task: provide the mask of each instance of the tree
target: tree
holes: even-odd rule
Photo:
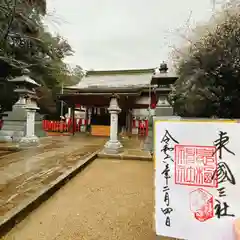
[[[8,109],[17,99],[14,93],[10,89],[9,84],[6,80],[21,74],[22,71],[25,67],[29,69],[33,78],[42,85],[41,89],[38,92],[40,99],[40,107],[51,112],[53,109],[51,103],[49,107],[41,105],[47,103],[42,96],[48,96],[48,100],[53,101],[50,97],[51,90],[67,79],[66,77],[69,73],[67,66],[63,61],[64,57],[72,54],[73,52],[70,45],[60,35],[54,36],[45,30],[42,20],[43,15],[46,13],[46,0],[0,0],[0,81],[2,86],[0,94],[2,96],[8,94],[8,101],[0,98],[0,105],[2,105],[4,110]]]
[[[78,65],[77,65],[72,69],[70,70],[69,77],[68,82],[67,80],[67,85],[74,85],[80,82],[82,79],[84,75],[84,70]]]
[[[169,97],[177,114],[181,116],[194,117],[206,117],[217,116],[223,118],[240,118],[240,113],[239,109],[240,103],[240,16],[240,4],[238,0],[233,0],[224,5],[222,9],[205,25],[199,26],[193,31],[192,38],[188,40],[188,46],[182,49],[175,50],[175,60],[177,73],[179,77],[175,84]]]

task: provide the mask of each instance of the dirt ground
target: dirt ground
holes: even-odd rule
[[[90,154],[97,150],[104,144],[105,140],[100,138],[73,137],[57,137],[48,139],[38,147],[22,151],[9,154],[1,154],[3,151],[0,152],[0,223],[8,213],[17,207],[22,204],[22,202],[31,197],[43,189],[49,184],[80,161],[85,159]]]
[[[81,173],[80,173],[25,219],[7,234],[3,239],[8,240],[147,240],[156,239],[153,227],[153,192],[154,188],[153,181],[153,162],[121,160],[97,159]]]

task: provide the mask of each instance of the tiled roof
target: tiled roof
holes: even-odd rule
[[[79,83],[73,86],[68,87],[68,89],[93,89],[120,88],[135,88],[148,87],[151,82],[154,69],[139,69],[137,70],[127,70],[105,71],[91,71],[87,73]]]

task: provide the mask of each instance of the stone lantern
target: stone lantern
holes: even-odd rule
[[[38,108],[36,102],[37,98],[36,95],[35,88],[41,86],[28,76],[30,70],[24,70],[23,75],[15,78],[8,81],[14,84],[17,88],[13,91],[19,95],[19,99],[13,106],[11,112],[7,112],[7,116],[3,118],[4,122],[2,130],[0,132],[0,141],[11,142],[18,142],[22,144],[26,144],[37,143],[38,139],[35,135],[35,128],[34,130],[35,122],[35,113]]]
[[[153,134],[154,117],[159,117],[168,118],[173,116],[173,110],[168,101],[168,95],[171,90],[171,84],[172,84],[176,81],[177,77],[176,75],[168,72],[168,67],[166,63],[162,62],[159,67],[160,68],[156,68],[154,73],[152,77],[151,85],[153,86],[157,85],[157,88],[155,89],[158,101],[155,109],[149,109],[149,124],[148,135],[145,141],[144,145],[144,149],[148,151],[152,152],[154,151],[153,146]]]
[[[37,145],[39,141],[38,137],[35,134],[35,117],[36,111],[40,108],[38,108],[36,100],[37,100],[35,89],[33,87],[32,92],[32,94],[28,95],[28,97],[26,99],[26,104],[24,107],[26,110],[26,127],[25,136],[21,138],[20,143],[21,146],[26,146]],[[32,86],[36,87],[40,85],[35,82],[34,84],[32,81]]]
[[[108,154],[114,154],[119,153],[123,151],[123,147],[121,143],[118,139],[118,115],[121,111],[121,110],[118,104],[118,99],[117,95],[113,94],[110,100],[110,104],[108,110],[110,114],[110,137],[109,141],[105,144],[104,149],[103,151]]]

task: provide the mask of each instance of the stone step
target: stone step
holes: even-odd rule
[[[24,131],[9,130],[3,130],[3,128],[0,132],[0,135],[3,136],[7,136],[7,135],[11,136],[16,135],[23,136],[24,135]]]
[[[5,125],[14,125],[19,126],[27,124],[26,123],[26,121],[10,121],[6,120],[2,123]]]
[[[25,125],[6,125],[4,124],[2,128],[3,131],[24,131],[25,129]]]

